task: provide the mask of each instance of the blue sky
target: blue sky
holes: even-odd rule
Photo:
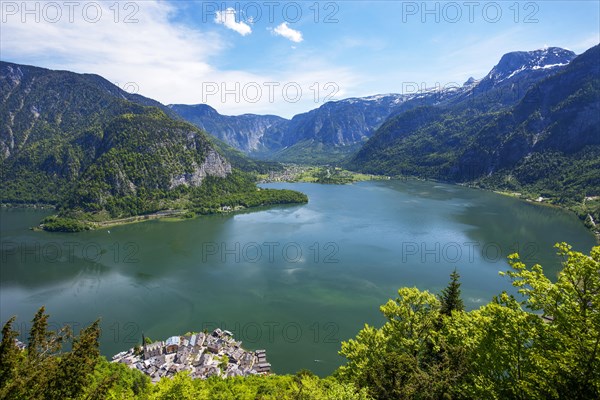
[[[567,48],[579,54],[600,41],[600,1],[461,1],[451,2],[391,1],[307,1],[303,2],[259,1],[249,2],[197,1],[79,1],[77,6],[69,6],[67,2],[27,2],[2,0],[1,4],[0,55],[1,60],[80,72],[98,73],[118,85],[165,103],[208,103],[223,114],[268,113],[287,117],[315,108],[330,99],[412,91],[416,87],[429,87],[461,84],[471,76],[481,79],[505,52],[555,46]]]

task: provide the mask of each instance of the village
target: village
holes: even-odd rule
[[[192,378],[205,379],[213,376],[226,377],[244,376],[270,373],[271,365],[266,361],[266,350],[246,351],[241,346],[241,341],[236,341],[231,332],[217,328],[211,333],[203,332],[171,337],[164,341],[149,343],[143,337],[143,345],[117,354],[112,357],[113,362],[123,363],[148,375],[153,382],[157,382],[163,377],[173,377],[177,372],[188,371]]]

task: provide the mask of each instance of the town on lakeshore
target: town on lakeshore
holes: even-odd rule
[[[231,332],[217,328],[210,334],[203,332],[171,337],[166,340],[149,343],[143,337],[142,345],[117,354],[112,357],[113,362],[123,363],[150,376],[153,382],[157,382],[163,377],[171,377],[182,371],[189,371],[191,378],[205,379],[212,376],[229,377],[263,374],[269,374],[272,366],[266,361],[266,350],[247,351],[241,347],[241,341],[236,341]]]

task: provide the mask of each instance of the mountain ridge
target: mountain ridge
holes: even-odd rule
[[[420,106],[482,103],[487,107],[491,101],[495,101],[497,110],[520,101],[530,86],[567,65],[575,56],[574,52],[556,47],[550,47],[545,49],[512,52],[505,54],[486,76],[478,80],[471,78],[461,87],[427,88],[414,93],[400,94],[391,93],[349,98],[328,102],[315,109],[293,116],[290,120],[280,121],[276,126],[248,133],[251,129],[238,130],[236,138],[227,140],[232,134],[222,131],[230,128],[213,127],[207,130],[252,157],[284,162],[317,163],[339,162],[359,149],[388,118]],[[244,116],[222,116],[212,107],[212,115],[179,113],[181,117],[201,127],[211,126],[210,117],[218,119],[227,118],[230,123]],[[257,120],[268,116],[252,115]],[[254,141],[253,146],[239,144]]]
[[[373,136],[345,165],[360,172],[393,175],[407,175],[473,185],[496,190],[520,193],[527,198],[540,199],[573,209],[583,219],[589,219],[591,228],[600,215],[600,204],[585,201],[600,194],[600,44],[578,56],[565,66],[553,68],[554,72],[532,84],[518,102],[508,103],[498,108],[496,102],[471,102],[463,100],[443,105],[422,107],[394,116],[384,123]]]
[[[575,184],[568,184],[565,166],[576,152],[585,166],[594,166],[598,80],[589,78],[597,74],[598,45],[581,55],[559,48],[507,53],[483,79],[468,79],[461,87],[433,88],[410,94],[386,94],[332,101],[289,120],[271,115],[224,116],[208,105],[164,105],[154,100],[126,92],[97,75],[56,71],[0,61],[0,86],[2,90],[0,143],[3,201],[48,201],[87,213],[103,212],[113,217],[138,214],[180,205],[197,210],[214,210],[219,207],[215,201],[203,208],[199,199],[210,202],[206,192],[198,189],[205,181],[211,183],[210,191],[226,197],[238,190],[251,191],[251,182],[237,170],[237,166],[263,172],[274,166],[250,160],[222,141],[236,142],[255,157],[311,163],[338,163],[354,153],[346,165],[361,172],[408,175],[459,182],[475,182],[492,187],[520,190],[527,188],[543,195],[564,188],[566,202],[581,194],[581,182],[597,182],[594,177],[579,176]],[[550,162],[562,166],[560,184],[555,184],[540,176],[540,166]],[[222,192],[216,181],[230,178]],[[169,198],[171,191],[177,191],[178,203]],[[218,132],[213,137],[197,125]],[[184,121],[195,118],[195,126]],[[556,120],[555,115],[561,115],[564,121]],[[511,172],[521,174],[515,180]],[[563,131],[570,132],[566,140]]]
[[[257,166],[254,161],[247,160],[193,125],[173,115],[169,109],[157,102],[139,95],[130,95],[98,75],[56,71],[0,61],[1,117],[0,133],[1,165],[0,189],[2,203],[49,203],[58,206],[61,220],[52,219],[45,226],[52,230],[79,230],[92,226],[86,223],[146,214],[167,209],[189,210],[188,214],[217,212],[225,205],[232,208],[278,203],[305,202],[307,197],[292,191],[257,190],[252,176],[235,168],[223,154],[233,154],[237,163]]]
[[[184,119],[200,128],[205,130],[233,147],[246,153],[259,152],[263,149],[264,145],[261,140],[267,129],[285,124],[288,120],[278,116],[269,115],[244,114],[236,116],[228,116],[219,114],[215,109],[205,104],[186,105],[182,104],[171,104],[167,107]]]

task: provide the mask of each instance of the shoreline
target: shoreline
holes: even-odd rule
[[[6,208],[17,209],[24,208],[31,209],[29,208],[40,209],[56,209],[56,206],[51,204],[43,203],[12,203],[8,202],[4,203],[0,203],[0,208]]]
[[[518,200],[523,201],[529,204],[543,206],[558,209],[572,213],[581,223],[584,227],[594,235],[597,243],[600,244],[600,223],[596,225],[596,229],[590,227],[586,225],[585,219],[581,219],[577,213],[570,207],[548,202],[552,198],[541,198],[542,200],[527,197],[518,192],[502,191],[504,190],[482,187],[475,184],[454,182],[428,178],[424,178],[415,176],[392,176],[384,175],[366,174],[343,170],[352,174],[362,176],[374,177],[370,179],[356,179],[350,182],[340,183],[343,184],[349,184],[367,181],[394,180],[403,181],[411,180],[425,182],[438,183],[452,185],[495,193],[501,195],[514,198]],[[322,182],[301,180],[277,180],[263,183],[307,183],[330,184]]]
[[[110,220],[98,222],[88,222],[94,226],[94,229],[99,229],[131,224],[153,220],[165,218],[171,218],[179,220],[182,220],[186,218],[177,217],[183,215],[188,211],[186,210],[166,210],[148,214],[142,215]]]
[[[588,230],[594,235],[598,244],[600,244],[600,227],[596,224],[595,229],[591,227],[587,226],[585,220],[582,220],[573,209],[563,206],[545,201],[543,200],[549,200],[552,198],[534,199],[525,197],[520,193],[503,191],[495,189],[490,189],[482,188],[475,186],[467,186],[477,189],[490,191],[495,193],[501,195],[517,199],[528,203],[537,206],[541,206],[566,211],[574,214],[577,218],[584,226]],[[592,217],[589,213],[587,217]]]
[[[363,176],[370,176],[375,179],[356,179],[350,182],[340,183],[341,184],[351,184],[366,181],[392,180],[405,181],[409,180],[425,182],[438,183],[452,185],[490,192],[509,197],[525,202],[529,204],[536,205],[558,209],[572,213],[581,223],[584,227],[594,235],[597,243],[600,244],[600,224],[596,224],[596,229],[590,228],[579,216],[574,210],[569,207],[548,202],[552,198],[542,198],[542,200],[525,197],[521,193],[515,192],[505,191],[498,189],[487,188],[472,184],[466,183],[460,183],[448,181],[411,176],[394,176],[366,174],[343,170],[352,174]],[[331,184],[327,183],[294,179],[295,180],[274,180],[260,183],[306,183]]]
[[[329,165],[315,166],[307,166],[292,164],[285,166],[285,170],[281,172],[271,172],[267,174],[258,175],[257,184],[278,183],[308,183],[331,184],[350,184],[365,181],[390,180],[390,176],[360,173]]]
[[[233,207],[225,206],[220,209],[213,212],[205,213],[194,213],[190,215],[192,211],[187,209],[163,210],[149,214],[134,216],[103,221],[75,220],[86,225],[86,229],[81,231],[91,231],[139,223],[155,220],[162,220],[165,222],[178,222],[195,219],[206,216],[214,216],[227,215],[244,211],[251,212],[254,210],[276,206],[291,206],[305,204],[307,203],[276,203],[272,204],[263,204],[251,207],[237,206]],[[43,223],[29,229],[36,231],[55,232],[44,228]],[[22,208],[36,208],[32,206]],[[75,233],[76,231],[66,233]]]
[[[224,215],[240,211],[263,207],[267,207],[272,205],[263,205],[265,206],[247,207],[239,206],[226,210],[220,210],[212,213],[202,214],[194,214],[194,216],[185,216],[191,211],[186,209],[172,210],[165,210],[154,213],[117,219],[98,222],[89,222],[94,225],[94,229],[99,229],[138,223],[154,220],[162,220],[166,222],[178,222],[186,220],[190,220],[204,216]]]
[[[513,198],[530,204],[554,208],[573,213],[584,226],[588,230],[595,236],[596,241],[600,245],[600,224],[596,224],[596,229],[589,227],[574,210],[569,207],[548,202],[552,198],[541,198],[535,199],[527,197],[518,192],[514,192],[482,187],[472,184],[454,182],[410,176],[392,176],[356,173],[351,171],[342,170],[360,178],[344,182],[323,182],[301,179],[296,176],[289,180],[284,177],[277,177],[270,179],[262,179],[256,184],[285,183],[313,183],[326,185],[333,184],[350,184],[367,181],[394,180],[412,180],[453,185],[491,192],[496,194]],[[284,204],[265,204],[253,207],[236,206],[232,207],[224,207],[211,213],[196,213],[192,216],[184,216],[192,211],[186,209],[162,210],[154,213],[102,221],[80,221],[86,224],[93,230],[106,228],[161,219],[171,222],[176,222],[208,215],[224,215],[241,211],[250,211],[256,208],[266,207]],[[1,208],[11,208],[56,209],[55,205],[43,203],[0,203]],[[41,224],[30,229],[34,230],[44,230]],[[290,205],[303,203],[287,203]],[[305,169],[299,174],[306,173]]]

